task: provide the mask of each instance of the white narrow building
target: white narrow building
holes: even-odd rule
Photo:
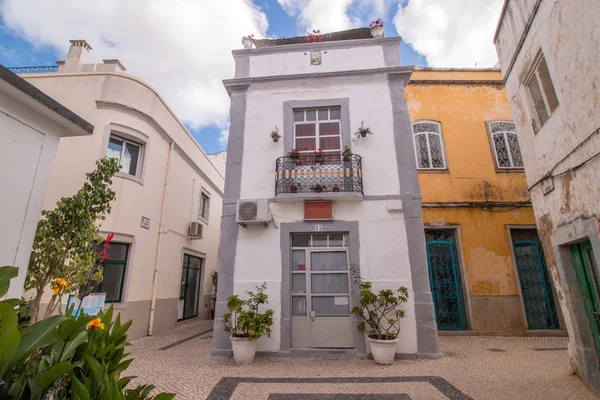
[[[130,339],[171,329],[180,321],[196,318],[210,318],[213,293],[211,275],[216,271],[224,179],[195,140],[160,95],[148,84],[129,74],[118,60],[106,60],[100,64],[86,63],[91,46],[83,40],[72,41],[66,62],[60,62],[57,71],[23,74],[23,78],[69,107],[94,125],[93,134],[60,143],[50,176],[43,208],[51,209],[61,197],[73,195],[84,183],[85,173],[94,169],[96,160],[105,156],[118,158],[123,168],[113,179],[112,188],[117,192],[110,215],[101,224],[101,234],[115,233],[107,261],[104,266],[104,279],[98,289],[125,319],[134,319],[129,334]],[[47,304],[51,293],[47,293],[41,305]]]
[[[61,137],[90,136],[94,128],[91,124],[12,72],[0,65],[0,167],[3,172],[0,176],[0,184],[3,193],[0,199],[0,221],[2,221],[2,230],[0,234],[0,266],[14,266],[19,268],[18,276],[11,281],[6,298],[21,298],[29,260],[37,225],[40,215],[52,165]]]
[[[414,67],[401,65],[399,55],[400,37],[372,39],[367,28],[326,35],[322,43],[306,43],[305,38],[255,41],[258,48],[232,51],[236,62],[235,78],[223,81],[231,97],[230,125],[219,264],[219,283],[212,353],[230,355],[230,341],[221,324],[228,296],[245,292],[263,282],[267,282],[270,306],[276,314],[272,337],[259,340],[258,353],[309,355],[320,349],[347,349],[348,353],[363,357],[368,352],[364,335],[357,330],[358,317],[350,315],[351,308],[358,304],[358,287],[352,284],[351,264],[365,279],[373,282],[374,289],[407,287],[410,293],[396,351],[399,356],[437,358],[440,354],[428,275],[420,194],[411,129],[404,91]],[[354,135],[361,125],[369,128],[372,134]],[[276,127],[282,137],[276,143],[269,135]],[[298,161],[288,155],[294,148],[300,153]],[[346,157],[340,155],[346,146],[354,153]],[[314,155],[320,147],[324,155]]]

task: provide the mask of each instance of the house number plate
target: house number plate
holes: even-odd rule
[[[315,224],[315,231],[319,232],[323,230],[323,225],[319,224]]]

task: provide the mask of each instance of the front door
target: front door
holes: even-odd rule
[[[466,307],[464,299],[462,282],[454,231],[450,229],[427,229],[425,232],[428,263],[432,296],[435,310],[438,330],[467,330]]]
[[[576,244],[570,246],[577,278],[580,286],[586,312],[590,325],[594,342],[599,359],[600,357],[600,298],[598,270],[598,266],[592,250],[591,244],[588,240],[587,242]]]
[[[521,288],[523,303],[527,319],[528,329],[532,330],[541,329],[559,329],[559,322],[551,284],[542,246],[537,233],[536,229],[511,229],[511,236],[516,264]]]
[[[198,315],[198,308],[200,296],[201,279],[202,259],[190,255],[184,254],[182,273],[180,291],[180,295],[178,307],[178,320],[184,320],[197,317]]]
[[[292,347],[333,348],[354,348],[354,329],[350,311],[350,297],[351,283],[350,279],[347,240],[347,234],[298,234],[292,236]]]

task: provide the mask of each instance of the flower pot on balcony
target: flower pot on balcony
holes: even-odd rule
[[[290,189],[290,192],[293,193],[297,193],[297,188],[296,186],[292,186]]]
[[[348,155],[344,155],[343,157],[343,161],[345,162],[349,162],[350,160],[350,156]]]
[[[379,38],[383,37],[383,35],[384,31],[383,26],[379,25],[377,26],[373,26],[371,29],[371,34],[373,38]]]
[[[315,162],[318,163],[322,163],[324,160],[324,156],[315,156]]]

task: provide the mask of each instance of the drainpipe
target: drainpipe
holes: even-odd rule
[[[170,145],[167,160],[161,204],[159,226],[156,249],[154,270],[153,275],[152,293],[149,323],[148,328],[148,335],[153,336],[153,329],[155,313],[156,297],[160,255],[161,251],[161,247],[163,231],[163,223],[165,199],[167,190],[168,178],[170,167],[170,157],[175,143],[171,141]]]

